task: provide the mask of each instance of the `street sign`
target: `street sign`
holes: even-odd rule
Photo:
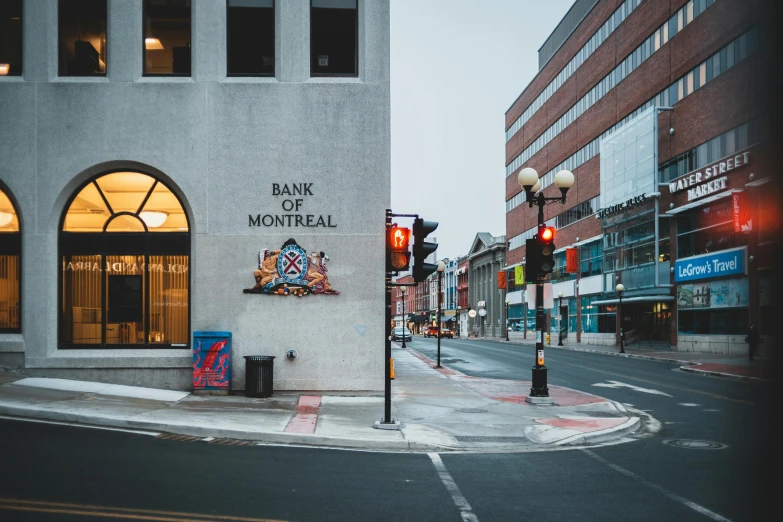
[[[482,309],[478,311],[479,315],[483,317],[487,315],[487,311],[484,309]]]
[[[478,313],[474,310],[470,310],[468,313],[468,314],[470,318],[475,318],[475,317],[477,314]]]

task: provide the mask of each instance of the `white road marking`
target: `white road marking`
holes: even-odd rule
[[[440,457],[437,453],[428,453],[441,479],[449,493],[450,493],[455,504],[459,509],[463,521],[468,522],[478,522],[478,518],[474,514],[470,505],[463,495],[453,479],[445,467]]]
[[[663,392],[657,390],[639,387],[629,384],[611,380],[606,383],[596,383],[591,386],[594,386],[610,388],[615,388],[626,387],[636,391],[647,393],[672,397],[672,396]]]
[[[696,407],[701,405],[694,403],[693,403],[678,403],[678,405],[689,407]]]
[[[586,449],[582,451],[592,458],[627,476],[640,482],[650,488],[655,490],[673,500],[684,505],[689,508],[718,522],[731,522],[730,520],[700,505],[686,499],[674,493],[667,490],[662,487],[643,478],[617,465],[610,462],[591,451]]]
[[[709,412],[719,412],[722,410],[718,409],[705,409],[702,411]]]

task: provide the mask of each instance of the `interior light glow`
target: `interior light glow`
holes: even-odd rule
[[[10,64],[4,63],[0,63],[0,76],[7,76],[10,70]]]
[[[163,50],[164,48],[162,44],[158,38],[149,37],[151,38],[145,38],[145,50]]]
[[[157,228],[161,226],[166,220],[168,216],[168,213],[161,211],[142,211],[139,216],[149,228]]]
[[[0,211],[0,227],[4,227],[11,223],[13,219],[14,215],[13,213],[10,213],[6,211]]]

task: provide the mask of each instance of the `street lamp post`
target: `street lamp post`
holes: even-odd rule
[[[558,315],[559,319],[558,323],[559,329],[559,339],[558,346],[564,346],[562,340],[562,301],[563,293],[559,291],[558,296],[559,300],[558,307]]]
[[[624,346],[623,320],[622,311],[622,297],[625,290],[624,284],[620,283],[616,285],[616,290],[618,294],[619,299],[619,303],[617,313],[619,318],[620,338],[620,353],[625,353]]]
[[[444,261],[439,261],[437,265],[438,281],[437,304],[438,308],[437,309],[437,364],[436,368],[441,368],[440,357],[441,319],[441,299],[442,277],[446,267]]]
[[[510,300],[508,296],[508,294],[505,299],[506,321],[505,327],[506,329],[506,342],[510,341],[509,336],[509,329],[510,331],[509,322],[509,306]]]
[[[405,307],[405,300],[407,291],[407,287],[402,286],[404,287],[400,287],[400,291],[402,296],[402,320],[403,324],[402,333],[402,343],[401,347],[406,348],[405,336],[405,332],[407,328],[406,314]]]
[[[544,300],[543,277],[539,276],[536,282],[536,363],[532,371],[532,385],[527,402],[552,404],[552,400],[549,396],[547,382],[547,369],[544,363]],[[574,176],[569,170],[561,170],[555,174],[554,182],[561,193],[561,197],[545,197],[541,190],[541,183],[537,171],[527,166],[518,173],[518,182],[525,191],[529,207],[538,206],[538,226],[539,230],[545,226],[544,219],[544,206],[548,203],[558,202],[565,204],[567,191],[573,186]]]

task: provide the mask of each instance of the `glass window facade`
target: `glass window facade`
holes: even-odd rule
[[[148,175],[136,172],[114,172],[99,177],[84,185],[72,200],[64,217],[60,239],[61,256],[59,338],[61,348],[81,347],[138,348],[150,347],[187,347],[189,343],[189,271],[190,241],[188,221],[179,199],[163,183]]]
[[[748,327],[749,281],[747,277],[723,279],[679,285],[677,289],[678,317],[678,331],[683,334],[722,335],[746,335]]]
[[[587,277],[602,274],[603,255],[602,240],[596,240],[581,246],[580,249],[580,277]]]
[[[758,117],[728,131],[660,165],[658,170],[659,181],[663,183],[670,181],[693,171],[700,169],[734,153],[743,150],[764,140],[768,133],[768,123],[766,117]]]
[[[60,76],[105,76],[107,67],[107,0],[59,0],[58,21],[59,38],[58,55]]]
[[[23,13],[22,4],[22,0],[3,0],[0,4],[0,76],[18,76],[22,74],[22,17]]]
[[[748,245],[748,234],[734,232],[732,200],[728,198],[723,198],[712,203],[699,207],[696,212],[689,212],[677,216],[677,259]]]
[[[600,296],[589,296],[587,297],[580,297],[581,315],[581,331],[585,333],[616,333],[616,306],[612,305],[594,305],[593,302],[601,299]]]
[[[191,76],[191,0],[144,0],[143,23],[144,75]]]
[[[16,210],[8,195],[0,188],[0,333],[17,333],[21,331],[20,289],[21,273],[21,238],[18,215]]]
[[[311,17],[310,21],[311,35],[311,75],[340,76],[358,76],[358,0],[311,0]]]
[[[273,76],[275,71],[275,9],[274,0],[227,0],[227,75],[232,76]]]

